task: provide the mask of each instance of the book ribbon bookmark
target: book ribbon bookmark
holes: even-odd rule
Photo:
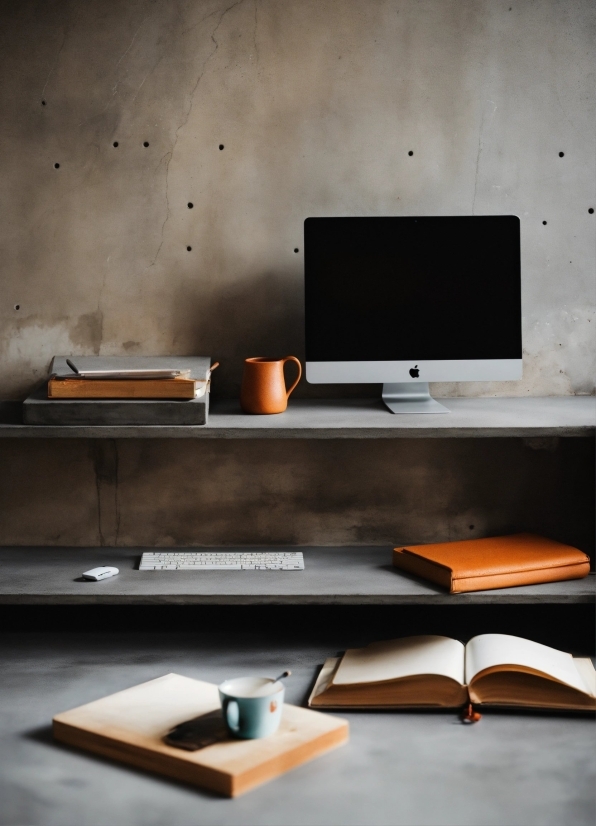
[[[478,712],[473,710],[473,706],[470,702],[467,707],[462,710],[461,717],[462,723],[467,724],[472,724],[477,722],[481,719],[482,715]]]

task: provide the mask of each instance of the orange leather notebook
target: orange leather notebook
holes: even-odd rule
[[[590,569],[590,558],[578,549],[534,534],[522,533],[508,536],[394,548],[392,565],[420,576],[447,588],[452,593],[458,593],[580,578],[586,576]]]

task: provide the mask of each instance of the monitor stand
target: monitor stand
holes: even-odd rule
[[[447,413],[451,412],[447,408],[432,398],[429,393],[429,387],[427,382],[411,382],[407,383],[383,383],[382,399],[389,410],[394,414]]]

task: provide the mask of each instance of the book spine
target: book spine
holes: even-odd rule
[[[197,391],[204,388],[205,383],[196,381],[181,379],[174,379],[152,380],[147,379],[131,380],[103,380],[99,379],[83,380],[69,379],[63,380],[51,379],[48,384],[48,398],[53,399],[59,398],[64,399],[192,399],[197,397]]]
[[[583,578],[589,574],[590,566],[589,562],[531,570],[495,574],[491,575],[453,578],[452,593],[460,593],[483,590],[503,588],[575,579]]]
[[[448,568],[418,556],[407,551],[407,549],[396,548],[393,552],[393,565],[396,567],[427,579],[452,591],[452,571]]]

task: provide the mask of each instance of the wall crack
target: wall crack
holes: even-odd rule
[[[119,458],[117,440],[93,440],[91,447],[91,457],[94,469],[97,506],[97,522],[100,546],[117,546],[119,537],[121,515],[118,494],[118,486]]]
[[[258,68],[259,62],[259,55],[257,39],[258,27],[258,0],[254,0],[254,23],[253,40],[255,52],[256,60],[256,65]]]
[[[245,0],[239,0],[226,8],[221,14],[215,26],[210,35],[210,39],[216,46],[205,59],[201,65],[199,74],[190,94],[189,99],[189,105],[182,121],[177,128],[175,133],[173,142],[166,165],[165,187],[166,209],[167,207],[166,216],[162,226],[160,243],[150,267],[155,265],[163,244],[165,229],[171,215],[169,199],[169,169],[179,138],[180,131],[185,127],[190,117],[194,102],[194,97],[197,90],[204,75],[207,66],[219,49],[219,43],[215,36],[225,16],[234,8],[242,4]],[[211,17],[213,13],[205,18]]]
[[[472,215],[475,215],[475,208],[477,192],[480,158],[484,147],[483,144],[483,137],[486,114],[485,108],[483,108],[482,116],[479,131],[475,171],[474,190],[472,208]],[[491,114],[491,119],[497,108],[496,104],[491,100],[486,101],[492,104],[494,108]]]
[[[41,92],[41,98],[43,99],[45,92],[51,76],[54,72],[57,66],[62,52],[64,48],[69,30],[69,25],[64,26],[62,42],[57,53],[53,63],[48,73],[47,77]]]

